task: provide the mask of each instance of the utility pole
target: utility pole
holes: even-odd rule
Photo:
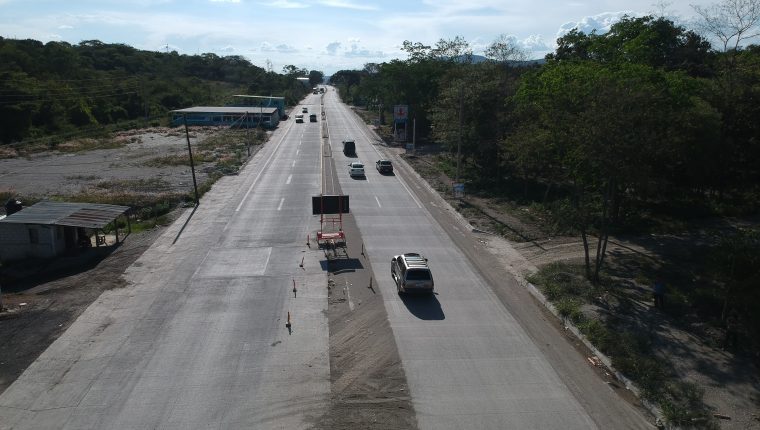
[[[194,169],[194,164],[190,142],[189,135],[188,125],[187,123],[186,114],[183,114],[183,119],[186,132],[186,137],[189,155],[192,175],[194,188],[196,206],[200,205],[199,204],[199,200],[198,191],[195,172]]]
[[[249,132],[250,125],[249,120],[248,113],[246,110],[245,116],[245,120],[244,118],[246,129],[246,139],[247,155],[249,158],[251,154]]]
[[[141,87],[143,98],[144,103],[145,119],[146,123],[148,120],[148,104],[146,87],[145,85],[144,78],[141,78],[140,83],[141,83]]]
[[[460,175],[461,153],[462,138],[463,120],[463,86],[460,82],[459,107],[459,130],[458,137],[457,156],[456,173],[456,177],[455,181],[458,185]]]
[[[413,119],[413,135],[412,150],[413,154],[416,154],[416,115]]]

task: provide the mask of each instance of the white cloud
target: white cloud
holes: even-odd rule
[[[341,46],[341,43],[336,41],[337,42],[332,42],[327,45],[325,49],[326,49],[326,52],[330,55],[335,55],[337,51]]]
[[[235,51],[235,48],[229,45],[228,45],[219,49],[220,53],[221,52],[231,53]]]
[[[60,25],[56,28],[64,30],[67,29],[73,29],[74,27],[70,25]]]
[[[352,58],[383,58],[384,56],[383,51],[372,51],[363,46],[361,46],[356,43],[351,43],[350,48],[344,52],[344,56]]]
[[[240,0],[210,0],[211,2],[216,3],[240,3]]]
[[[261,5],[275,8],[288,9],[307,8],[310,6],[307,4],[295,1],[287,0],[275,0],[271,2],[261,3]]]
[[[294,47],[286,44],[280,44],[276,46],[275,45],[274,50],[281,53],[294,53],[299,51]]]
[[[341,8],[357,10],[369,11],[378,10],[376,6],[361,4],[359,4],[344,0],[322,0],[318,2],[325,6],[337,8]]]
[[[557,32],[557,38],[559,38],[570,32],[571,30],[576,29],[581,32],[588,34],[595,30],[597,34],[603,34],[609,31],[612,25],[621,20],[622,17],[626,15],[633,16],[640,16],[636,12],[630,11],[621,11],[619,12],[606,12],[591,16],[587,16],[576,22],[568,22],[562,25]]]
[[[531,52],[543,52],[552,50],[552,46],[546,43],[541,35],[531,35],[521,41],[520,40],[520,44],[526,51]]]

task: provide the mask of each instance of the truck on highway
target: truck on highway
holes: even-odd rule
[[[344,155],[349,156],[355,156],[356,152],[355,141],[351,139],[347,139],[342,141],[343,145],[343,151]]]

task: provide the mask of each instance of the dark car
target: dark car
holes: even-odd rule
[[[355,141],[353,140],[345,140],[341,143],[343,143],[343,151],[344,155],[349,156],[356,156],[356,150]]]
[[[387,174],[393,173],[393,166],[390,160],[381,159],[376,161],[376,169],[381,173],[389,173]]]

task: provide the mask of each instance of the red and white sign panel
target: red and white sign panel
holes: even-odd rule
[[[408,117],[408,105],[395,105],[394,108],[394,120],[406,120]]]

